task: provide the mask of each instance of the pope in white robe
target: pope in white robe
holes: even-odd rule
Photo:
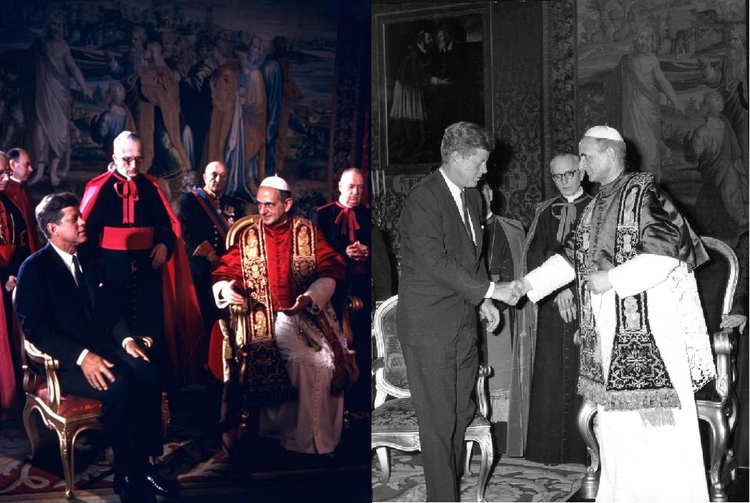
[[[693,393],[716,376],[709,340],[692,269],[707,259],[702,243],[662,189],[653,183],[652,174],[624,172],[625,144],[617,131],[604,125],[589,129],[579,145],[580,165],[591,181],[601,183],[600,191],[581,216],[575,232],[569,235],[562,250],[524,277],[522,289],[534,303],[575,279],[579,288],[582,344],[578,393],[597,404],[596,434],[600,447],[602,469],[597,501],[709,501],[694,397]]]

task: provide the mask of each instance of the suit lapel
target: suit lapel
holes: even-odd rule
[[[465,194],[468,210],[477,241],[477,247],[466,231],[460,209],[456,204],[452,194],[442,173],[437,170],[433,175],[439,178],[439,184],[442,194],[439,195],[439,200],[446,201],[446,205],[450,208],[449,213],[454,221],[453,225],[463,230],[460,234],[464,236],[464,241],[471,250],[475,259],[481,252],[481,233],[477,231],[478,216],[478,212],[473,211],[475,201],[474,196],[476,191],[467,190]]]
[[[53,265],[52,269],[57,278],[58,284],[63,284],[68,283],[67,291],[76,292],[81,305],[89,320],[91,320],[93,315],[93,309],[91,304],[83,296],[76,283],[72,273],[60,255],[54,250],[50,244],[46,245],[46,253],[48,254]],[[86,284],[82,286],[87,289],[92,303],[93,301],[92,289],[90,284],[93,275],[84,273],[84,279]]]
[[[475,252],[475,257],[482,253],[481,252],[483,244],[483,235],[482,228],[480,224],[481,218],[481,200],[477,197],[479,193],[477,189],[466,189],[467,199],[468,197],[467,203],[469,207],[469,212],[476,241]]]

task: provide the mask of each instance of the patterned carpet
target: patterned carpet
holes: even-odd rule
[[[287,452],[274,441],[256,438],[250,443],[238,443],[234,457],[227,457],[223,449],[216,416],[202,388],[184,389],[170,398],[172,417],[158,469],[164,477],[178,481],[183,488],[178,503],[239,503],[249,501],[256,503],[284,501],[312,503],[325,502],[370,503],[370,483],[368,478],[369,462],[369,419],[352,421],[342,434],[342,439],[333,457]],[[0,421],[0,502],[46,503],[65,500],[63,476],[56,436],[40,425],[40,446],[33,462],[27,459],[31,448],[20,420]],[[119,499],[112,490],[113,474],[111,460],[107,458],[102,435],[97,432],[84,432],[76,442],[75,465],[75,501],[90,503],[119,503]]]
[[[491,474],[485,496],[488,502],[565,501],[573,495],[580,487],[581,480],[585,472],[584,466],[577,464],[563,464],[551,467],[517,458],[502,457]],[[390,501],[426,501],[426,492],[421,457],[421,453],[407,453],[391,450],[391,476],[388,484],[382,484],[379,479],[380,473],[380,466],[373,451],[372,464],[372,472],[373,502]],[[461,481],[461,501],[476,501],[476,486],[479,467],[479,455],[475,454],[472,463],[473,474]]]

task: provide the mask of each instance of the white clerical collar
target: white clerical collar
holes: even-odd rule
[[[571,196],[564,196],[568,203],[571,203],[583,195],[584,191],[582,187],[579,187],[578,191],[576,192]]]
[[[14,182],[21,184],[22,182],[23,181],[19,180],[16,178],[12,176],[11,175],[10,180],[16,181]]]

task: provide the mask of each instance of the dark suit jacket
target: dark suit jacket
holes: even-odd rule
[[[442,173],[438,170],[412,188],[405,199],[400,225],[401,243],[401,268],[397,314],[398,334],[402,343],[414,344],[447,343],[454,339],[461,327],[467,323],[476,325],[477,309],[490,285],[482,255],[482,230],[480,226],[481,196],[477,189],[466,189],[467,204],[477,240],[476,247],[468,235]]]
[[[21,326],[27,339],[43,351],[58,359],[64,367],[71,369],[76,367],[76,361],[84,348],[96,352],[98,348],[111,347],[118,343],[108,332],[99,316],[95,316],[97,296],[99,289],[98,275],[94,263],[79,253],[88,294],[93,306],[88,304],[78,288],[72,275],[60,256],[51,245],[47,245],[30,256],[22,265],[19,272],[16,296],[16,309]]]

